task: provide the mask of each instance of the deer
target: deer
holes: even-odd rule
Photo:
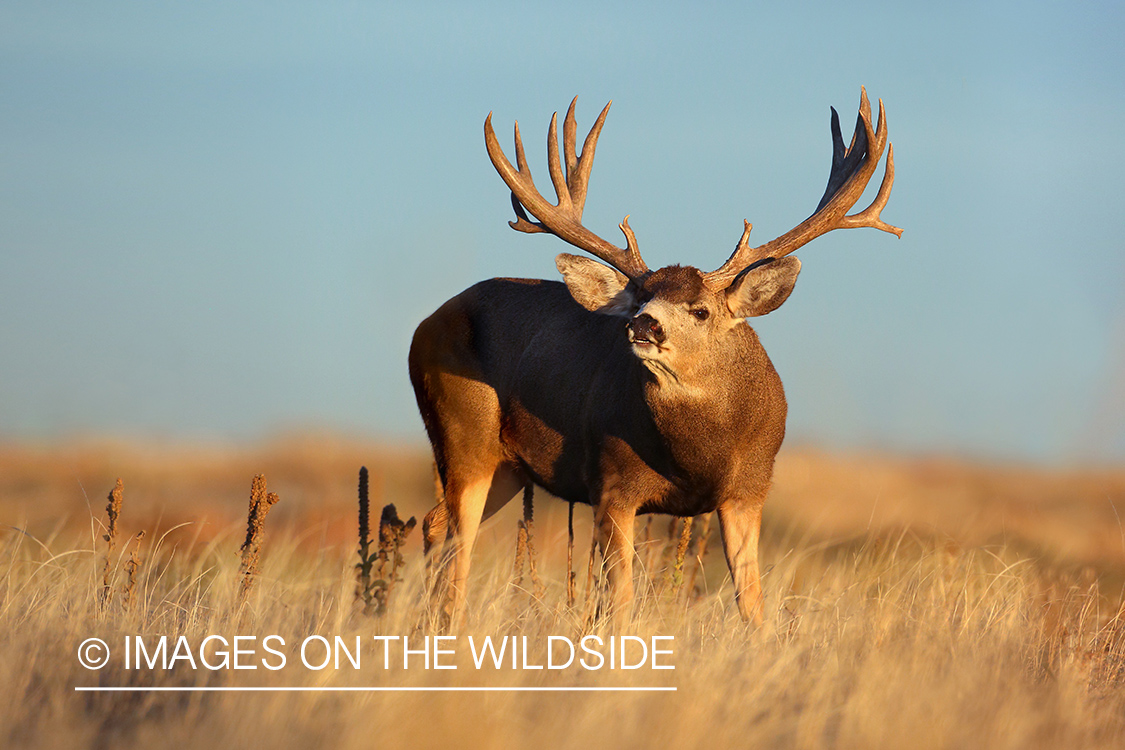
[[[740,619],[762,623],[762,594],[758,555],[762,512],[785,431],[788,406],[780,378],[747,319],[772,313],[791,296],[802,263],[791,254],[812,240],[835,229],[868,227],[901,236],[902,230],[881,220],[895,177],[883,101],[874,126],[867,91],[863,88],[851,143],[845,147],[836,110],[831,108],[832,159],[827,188],[813,213],[790,232],[752,248],[748,220],[730,258],[713,272],[678,264],[650,271],[642,257],[627,215],[619,225],[626,246],[616,246],[581,224],[594,154],[611,102],[605,106],[576,152],[575,96],[564,119],[561,162],[555,112],[547,132],[548,171],[557,199],[552,204],[534,185],[516,121],[514,132],[516,166],[505,156],[488,115],[483,126],[487,156],[510,192],[517,232],[551,234],[593,257],[562,253],[555,258],[562,281],[500,277],[477,283],[444,304],[416,327],[409,353],[409,374],[436,464],[439,499],[423,523],[426,559],[441,545],[439,610],[449,623],[463,623],[471,555],[480,524],[523,490],[527,500],[536,485],[567,502],[590,504],[606,581],[602,604],[615,617],[629,618],[633,601],[634,524],[637,514],[661,513],[684,517],[716,512]],[[883,180],[871,205],[849,215],[877,169],[886,148]]]

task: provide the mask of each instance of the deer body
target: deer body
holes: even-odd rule
[[[555,262],[566,283],[523,279],[495,279],[477,284],[444,304],[416,329],[409,356],[410,375],[442,483],[443,497],[424,522],[426,549],[444,541],[445,612],[456,622],[461,616],[473,542],[480,523],[533,483],[566,500],[592,505],[614,612],[625,615],[632,598],[633,525],[637,513],[659,512],[688,517],[716,510],[742,618],[761,620],[757,548],[762,508],[785,431],[786,403],[780,379],[746,318],[766,314],[781,305],[793,289],[801,264],[788,254],[815,236],[838,226],[875,226],[899,233],[877,217],[894,178],[891,157],[878,199],[863,213],[845,217],[873,172],[885,141],[885,119],[873,131],[865,93],[852,147],[844,150],[833,111],[834,158],[829,187],[816,213],[790,233],[759,248],[748,247],[749,222],[731,260],[710,274],[686,265],[650,271],[641,258],[627,220],[621,224],[628,246],[619,249],[582,228],[580,220],[594,147],[608,108],[604,109],[578,156],[574,147],[573,102],[564,126],[567,174],[560,167],[554,119],[548,141],[549,163],[559,205],[549,204],[533,187],[516,126],[518,170],[505,159],[486,120],[486,141],[492,161],[513,192],[514,228],[529,232],[549,231],[610,264],[562,253]]]
[[[551,281],[498,279],[480,283],[454,298],[418,327],[409,362],[428,428],[443,442],[452,425],[443,424],[440,399],[425,379],[448,379],[437,392],[461,397],[456,379],[468,378],[470,394],[483,385],[496,394],[479,408],[495,410],[486,423],[498,426],[496,462],[507,462],[557,497],[596,506],[604,471],[613,466],[617,481],[630,487],[632,511],[695,515],[716,509],[716,493],[733,486],[768,483],[772,459],[783,438],[786,408],[781,383],[754,331],[744,323],[730,333],[722,361],[696,376],[698,383],[664,384],[633,353],[623,319],[589,312],[573,301],[563,284]],[[508,356],[489,356],[493,344]],[[438,470],[448,474],[449,464],[442,460]],[[489,345],[490,328],[499,340]]]

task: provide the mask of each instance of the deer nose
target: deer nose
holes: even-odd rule
[[[654,317],[647,313],[641,313],[633,318],[630,323],[630,327],[633,333],[634,341],[641,340],[646,340],[658,345],[663,343],[665,339],[665,332],[661,325]]]

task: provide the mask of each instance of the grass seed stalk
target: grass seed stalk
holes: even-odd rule
[[[247,520],[246,538],[240,549],[241,557],[239,594],[240,601],[245,601],[258,574],[258,570],[265,519],[271,507],[279,501],[279,495],[267,492],[267,483],[264,475],[260,474],[253,477]]]
[[[98,602],[103,606],[111,599],[111,579],[112,557],[116,544],[117,524],[123,501],[123,483],[121,478],[117,478],[115,486],[109,494],[106,509],[108,520],[107,530],[103,537],[107,544],[105,559],[103,569],[103,583]]]
[[[394,504],[389,504],[384,507],[380,518],[377,578],[371,582],[371,596],[374,606],[373,610],[375,615],[382,615],[386,613],[391,594],[396,584],[401,581],[399,571],[406,564],[401,550],[407,538],[416,525],[416,519],[412,516],[406,523],[400,519]]]

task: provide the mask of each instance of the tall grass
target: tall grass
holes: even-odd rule
[[[362,668],[307,670],[292,659],[284,670],[125,669],[119,655],[102,671],[85,671],[74,657],[79,642],[93,635],[118,648],[126,636],[185,636],[196,644],[208,635],[280,635],[290,647],[310,635],[365,639],[382,634],[420,638],[428,633],[421,564],[416,548],[383,617],[370,617],[355,605],[354,544],[308,544],[318,530],[280,524],[262,547],[256,585],[242,597],[237,524],[203,542],[192,526],[149,533],[130,606],[115,596],[101,607],[103,553],[88,539],[38,538],[10,529],[0,530],[0,680],[8,699],[0,702],[0,746],[134,746],[415,747],[611,746],[615,747],[938,748],[1125,747],[1125,636],[1118,590],[1104,591],[1097,570],[1054,569],[1001,545],[967,547],[905,531],[814,544],[800,528],[781,529],[775,521],[762,541],[766,623],[750,629],[739,620],[718,545],[702,558],[697,587],[667,585],[669,560],[654,555],[640,582],[635,635],[674,635],[674,671],[474,669],[463,647],[454,659],[458,670],[403,669],[397,658],[386,671],[367,646]],[[539,569],[543,589],[536,606],[512,594],[510,545],[478,548],[464,636],[526,636],[535,644],[553,635],[576,639],[589,630],[609,636],[579,608],[568,607],[565,533],[540,534]],[[76,694],[76,685],[165,686],[675,686],[676,693],[452,693]]]

